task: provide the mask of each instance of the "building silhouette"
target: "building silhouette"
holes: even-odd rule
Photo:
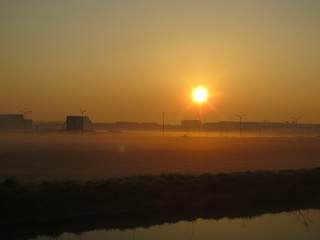
[[[24,115],[22,114],[1,114],[0,117],[0,129],[12,129],[10,130],[22,129],[26,126],[26,129],[31,129],[33,124],[33,121],[30,119],[24,119]],[[25,125],[23,124],[27,124]]]
[[[66,121],[66,130],[69,131],[77,131],[92,130],[92,123],[88,116],[67,116]]]

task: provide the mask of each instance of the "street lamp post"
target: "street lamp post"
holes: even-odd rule
[[[298,120],[302,118],[300,117],[291,117],[291,118],[293,121],[295,125],[295,135],[297,135],[298,129]]]
[[[242,118],[246,116],[245,114],[241,115],[234,115],[238,117],[239,117],[239,125],[240,137],[242,137]]]
[[[165,111],[163,111],[162,114],[162,132],[164,137],[164,133],[165,129],[164,131],[165,117]]]
[[[24,131],[26,131],[26,124],[27,118],[27,114],[33,112],[31,111],[25,111],[19,110],[20,113],[21,111],[24,115]]]
[[[198,116],[200,124],[199,129],[199,135],[201,138],[202,134],[202,111],[200,103],[198,106]]]
[[[84,112],[85,114],[86,110],[81,110],[80,108],[80,111],[82,115],[82,134],[84,130]]]

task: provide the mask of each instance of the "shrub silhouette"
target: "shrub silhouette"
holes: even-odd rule
[[[41,221],[54,218],[71,218],[85,216],[111,216],[139,214],[153,214],[166,213],[171,214],[200,213],[228,211],[235,211],[242,208],[260,208],[264,206],[272,207],[279,206],[317,206],[320,199],[320,168],[305,170],[293,170],[273,172],[264,171],[223,174],[186,175],[176,174],[149,175],[93,181],[64,181],[44,182],[40,184],[22,184],[13,179],[6,179],[0,186],[0,223],[23,221]]]

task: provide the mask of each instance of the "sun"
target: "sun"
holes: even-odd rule
[[[193,91],[193,97],[194,101],[199,102],[197,103],[202,103],[202,102],[206,101],[206,100],[208,96],[207,90],[201,87],[198,88]]]

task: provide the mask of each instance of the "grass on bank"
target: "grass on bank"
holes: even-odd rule
[[[222,174],[187,175],[177,174],[145,175],[123,178],[119,178],[96,181],[62,181],[44,182],[40,184],[23,184],[18,182],[13,178],[8,178],[0,184],[0,224],[23,222],[41,222],[53,219],[71,219],[91,216],[91,218],[102,216],[112,218],[142,214],[183,214],[187,213],[194,214],[209,213],[225,211],[237,211],[244,208],[257,209],[263,206],[277,207],[295,205],[302,207],[320,207],[320,168],[313,169],[293,170],[273,172],[263,171]]]

